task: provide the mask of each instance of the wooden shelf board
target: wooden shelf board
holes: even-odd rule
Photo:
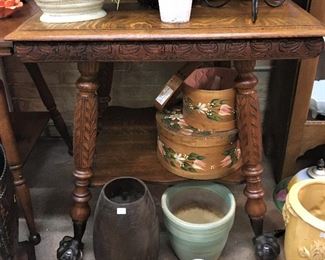
[[[172,174],[162,167],[157,158],[156,151],[156,143],[157,133],[155,123],[155,111],[153,108],[143,109],[133,109],[114,107],[110,107],[100,124],[99,134],[97,140],[94,168],[94,175],[91,181],[91,185],[95,186],[99,186],[104,184],[111,179],[120,176],[133,176],[148,182],[152,182],[169,183],[183,181],[187,179]],[[244,182],[240,172],[236,172],[224,178],[217,181],[228,183],[239,183]]]
[[[15,135],[22,162],[25,163],[37,140],[43,131],[46,126],[48,122],[50,117],[48,112],[15,112],[10,114],[11,122]]]

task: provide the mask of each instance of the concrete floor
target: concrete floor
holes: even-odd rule
[[[68,155],[66,147],[61,139],[49,138],[44,138],[39,141],[24,168],[24,173],[31,191],[37,227],[42,237],[42,241],[36,248],[37,260],[43,260],[56,259],[56,250],[60,241],[64,236],[73,234],[71,221],[69,215],[69,210],[72,201],[71,196],[73,185],[72,171],[73,169],[73,159]],[[237,205],[235,222],[220,260],[254,260],[254,249],[252,243],[252,232],[250,226],[249,220],[244,211],[245,198],[242,192],[245,185],[228,185],[235,196]],[[266,198],[268,210],[265,220],[265,231],[271,231],[275,229],[283,228],[283,221],[280,213],[275,207],[272,200],[272,192],[275,185],[269,168],[267,162],[265,164],[264,182],[263,182],[266,192]],[[85,244],[84,257],[85,260],[94,260],[94,256],[92,252],[92,228],[93,216],[91,214],[83,240]],[[177,259],[169,248],[166,243],[162,247],[164,252],[159,259],[170,260]],[[91,188],[93,197],[90,203],[93,212],[101,188]],[[20,240],[25,240],[28,234],[24,220],[20,220]],[[163,188],[155,185],[151,187],[156,199],[158,205],[161,193]],[[281,253],[279,259],[284,259]]]

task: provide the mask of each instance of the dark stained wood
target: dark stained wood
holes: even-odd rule
[[[10,113],[10,117],[13,130],[15,134],[15,138],[17,142],[18,148],[23,164],[25,164],[36,142],[47,125],[50,117],[48,112],[14,112]]]
[[[31,199],[29,189],[26,183],[22,173],[22,162],[15,137],[13,129],[11,125],[7,103],[5,97],[4,88],[2,83],[0,80],[0,138],[6,152],[8,164],[13,175],[14,182],[16,189],[17,198],[20,205],[23,211],[30,234],[30,241],[37,245],[40,241],[40,236],[36,229],[33,212]]]
[[[98,91],[99,107],[98,105],[99,113],[99,117],[101,118],[108,107],[108,105],[111,99],[110,94],[111,96],[111,90],[113,78],[114,64],[112,63],[104,62],[106,63],[101,63],[98,75],[98,79],[99,85]]]
[[[4,41],[4,37],[8,34],[12,32],[18,27],[25,21],[38,12],[39,9],[34,2],[35,1],[27,1],[29,2],[24,4],[23,8],[21,8],[11,16],[7,18],[3,19],[1,19],[0,42],[0,56],[4,56],[11,55],[12,53],[11,49],[13,45],[11,41]]]
[[[41,72],[36,64],[25,64],[25,65],[33,80],[37,88],[43,102],[45,106],[49,111],[56,127],[59,132],[66,143],[68,147],[70,153],[72,153],[72,141],[64,121],[61,115],[57,109],[55,102],[51,93],[43,77]],[[0,57],[12,55],[13,43],[10,41],[4,41],[5,36],[13,31],[33,15],[39,11],[38,7],[33,0],[28,2],[24,3],[23,7],[21,8],[11,16],[5,19],[1,19],[0,42]],[[42,124],[44,120],[41,120],[41,122],[35,124]]]
[[[323,49],[323,39],[318,37],[311,38],[288,38],[248,40],[244,40],[240,39],[236,40],[205,40],[178,42],[164,41],[156,42],[152,41],[140,42],[64,42],[19,42],[15,44],[15,50],[16,54],[23,62],[42,62],[95,61],[201,61],[212,61],[228,59],[230,60],[261,59],[282,59],[305,58],[318,56]]]
[[[94,175],[91,180],[91,185],[94,186],[102,185],[113,178],[121,176],[132,176],[150,182],[170,183],[187,180],[186,179],[173,174],[162,167],[157,158],[156,149],[157,135],[157,131],[155,119],[155,109],[151,108],[139,109],[135,109],[116,107],[110,107],[107,112],[101,123],[102,127],[98,135],[97,140],[94,167]],[[216,180],[217,182],[228,183],[240,183],[244,180],[239,170],[221,179]]]
[[[24,63],[25,66],[33,80],[43,103],[49,112],[52,119],[56,128],[60,134],[64,141],[68,147],[69,153],[72,154],[73,147],[72,143],[72,139],[69,134],[67,127],[63,119],[61,114],[58,110],[54,99],[51,92],[48,87],[37,64],[35,63]]]
[[[290,120],[290,125],[288,133],[288,137],[283,166],[282,173],[282,178],[294,175],[297,171],[296,164],[296,160],[298,156],[305,152],[301,150],[302,145],[305,140],[303,140],[304,130],[304,125],[307,117],[312,89],[317,70],[318,58],[301,61],[299,72],[297,79],[297,82],[294,101],[292,105],[292,112]]]
[[[35,249],[33,245],[30,242],[26,241],[22,241],[24,242],[19,242],[18,249],[17,248],[17,253],[15,256],[14,260],[36,260]]]
[[[197,7],[193,9],[190,22],[182,24],[166,24],[161,22],[158,11],[154,10],[125,10],[121,7],[118,11],[109,11],[107,16],[97,20],[84,22],[65,24],[50,24],[39,22],[40,13],[37,14],[13,33],[6,37],[7,40],[22,41],[112,41],[186,40],[238,39],[259,39],[285,37],[283,38],[298,37],[312,37],[324,35],[324,27],[319,21],[309,15],[296,5],[289,0],[282,6],[277,8],[272,8],[263,3],[259,8],[259,18],[255,24],[251,20],[251,1],[234,0],[222,8]]]
[[[270,145],[269,153],[272,157],[272,162],[274,174],[277,181],[294,174],[301,169],[301,165],[297,164],[296,160],[307,151],[319,145],[325,144],[325,136],[324,138],[325,128],[324,123],[319,121],[307,121],[307,117],[312,89],[317,69],[318,62],[318,58],[300,61],[302,62],[297,65],[295,61],[287,61],[281,67],[273,69],[279,81],[271,82],[270,91],[270,110],[267,114],[266,119],[267,124],[265,127],[266,131],[266,141],[265,146]],[[310,4],[310,12],[325,23],[325,2],[321,0],[312,0]],[[283,108],[280,113],[279,107]],[[281,65],[281,61],[276,63]],[[315,158],[316,161],[320,158]]]
[[[263,220],[266,209],[266,205],[264,199],[264,191],[261,183],[263,168],[261,164],[262,160],[262,148],[261,129],[259,103],[256,88],[258,80],[253,72],[256,62],[254,61],[235,61],[234,65],[238,73],[236,80],[237,98],[236,102],[237,112],[237,124],[239,131],[240,146],[242,150],[242,156],[243,164],[242,171],[246,179],[246,186],[244,192],[247,198],[245,209],[250,218],[255,235],[258,236],[263,233]]]
[[[92,168],[95,149],[97,130],[98,107],[97,96],[96,92],[98,87],[96,81],[99,69],[99,63],[90,63],[79,63],[78,68],[81,75],[77,83],[78,91],[75,109],[74,122],[74,155],[75,169],[74,173],[75,179],[75,187],[73,193],[73,197],[74,203],[70,213],[74,224],[74,237],[77,241],[81,242],[85,229],[88,218],[90,214],[90,208],[88,202],[91,198],[91,194],[88,188],[93,172]]]
[[[108,16],[99,20],[67,24],[46,24],[39,21],[39,13],[5,38],[14,41],[16,55],[26,62],[60,62],[65,61],[78,62],[81,76],[77,83],[78,91],[75,113],[74,135],[75,183],[73,194],[74,204],[70,213],[74,223],[74,238],[80,243],[90,214],[89,201],[91,195],[88,188],[93,172],[92,168],[96,140],[98,107],[96,93],[97,88],[96,79],[100,62],[127,61],[200,61],[234,60],[239,74],[236,85],[238,94],[237,100],[239,120],[238,124],[243,151],[244,165],[242,170],[247,182],[245,193],[247,197],[246,210],[252,222],[255,234],[259,235],[263,230],[263,219],[266,209],[263,198],[264,192],[261,183],[261,176],[263,169],[261,165],[261,134],[258,103],[255,88],[257,81],[252,73],[256,59],[294,58],[301,59],[317,57],[324,47],[322,37],[325,33],[325,27],[317,20],[288,0],[280,8],[271,8],[262,3],[257,23],[253,24],[250,19],[250,1],[242,1],[238,0],[223,8],[215,9],[204,7],[194,7],[191,21],[186,24],[164,24],[160,22],[158,12],[150,10],[143,11],[139,10],[131,11],[122,10],[109,12]],[[126,153],[124,159],[112,150],[112,158],[105,158],[109,161],[129,160]],[[140,166],[146,158],[141,158]],[[149,150],[149,144],[143,148]],[[137,136],[142,139],[141,132]],[[120,121],[125,117],[121,114]],[[106,150],[112,149],[106,146]]]

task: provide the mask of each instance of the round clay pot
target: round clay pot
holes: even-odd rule
[[[102,8],[104,0],[68,0],[64,1],[60,0],[35,0],[36,4],[39,6],[43,13],[40,19],[42,22],[51,23],[58,23],[77,22],[90,20],[97,19],[104,17],[106,13]]]
[[[292,186],[287,197],[283,210],[283,216],[286,226],[285,241],[284,246],[286,259],[291,260],[291,259],[298,260],[313,259],[311,260],[325,259],[325,180],[315,179],[311,179],[298,182]]]
[[[169,234],[170,242],[176,254],[180,260],[198,259],[211,260],[216,260],[220,255],[226,243],[229,232],[233,224],[235,215],[235,200],[233,194],[225,187],[218,184],[207,182],[188,182],[171,187],[166,190],[162,197],[161,202],[164,215],[164,222]]]
[[[159,225],[154,202],[148,189],[144,183],[138,179],[130,177],[123,177],[114,179],[106,184],[102,190],[95,211],[93,241],[95,258],[98,260],[110,260],[114,259],[123,260],[150,260],[158,258],[159,246]]]
[[[157,112],[156,118],[158,134],[157,147],[157,155],[160,162],[168,171],[185,178],[204,180],[221,178],[237,171],[241,167],[240,149],[238,145],[237,129],[222,132],[214,131],[201,131],[191,126],[186,123],[180,109],[174,109],[169,111]]]
[[[185,121],[190,125],[200,130],[219,131],[227,131],[235,128],[235,92],[234,88],[235,82],[235,78],[237,74],[235,70],[224,68],[202,68],[200,69],[196,69],[184,82],[182,90],[183,90],[183,113]]]

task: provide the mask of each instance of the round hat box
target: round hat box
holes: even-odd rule
[[[204,180],[221,178],[238,170],[241,165],[240,154],[237,138],[238,130],[234,129],[227,131],[220,132],[212,131],[201,131],[191,126],[186,123],[180,109],[174,109],[169,111],[157,112],[156,117],[158,133],[157,148],[157,152],[158,158],[162,165],[170,172],[185,178]]]
[[[190,125],[196,128],[204,130],[223,131],[231,130],[235,128],[235,92],[234,88],[235,83],[236,71],[226,68],[205,68],[197,69],[184,81],[182,89],[183,91],[183,113],[185,121]]]

